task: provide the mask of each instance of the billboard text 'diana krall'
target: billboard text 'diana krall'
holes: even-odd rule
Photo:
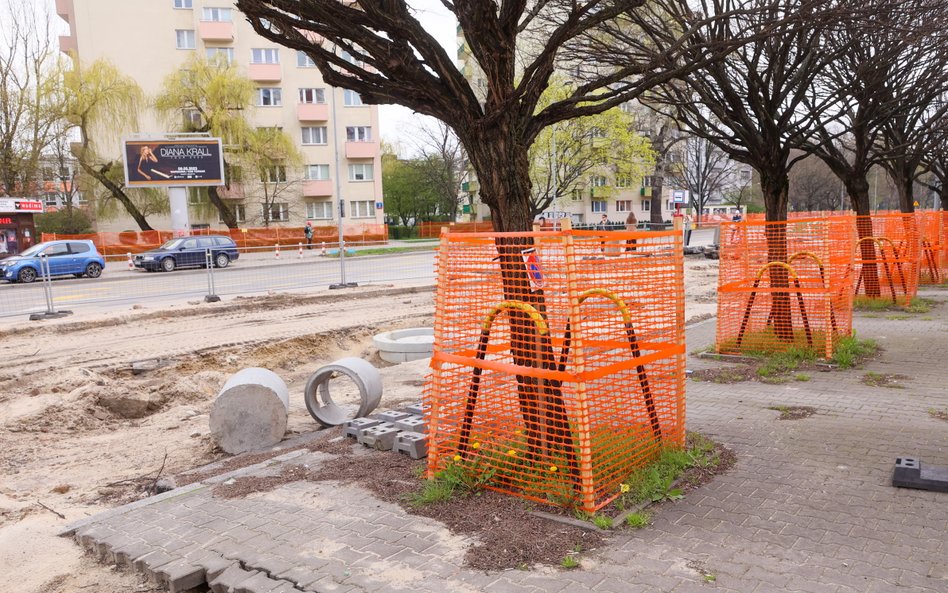
[[[124,144],[126,187],[195,186],[210,186],[224,185],[222,148],[220,138],[189,138],[187,139],[146,139],[126,140]]]

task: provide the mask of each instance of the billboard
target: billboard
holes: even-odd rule
[[[672,203],[677,204],[686,204],[689,198],[689,194],[688,190],[677,189],[672,191]]]
[[[41,200],[10,198],[0,199],[0,213],[19,213],[23,212],[40,213],[44,213],[44,204]]]
[[[183,138],[181,139],[145,139],[125,140],[124,145],[125,177],[127,187],[198,186],[215,186],[224,185],[223,168],[223,156],[221,142],[219,138]]]

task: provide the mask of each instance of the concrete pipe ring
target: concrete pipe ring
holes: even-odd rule
[[[308,379],[304,392],[304,399],[310,415],[320,424],[325,427],[338,426],[350,419],[367,416],[378,406],[382,393],[382,382],[380,373],[373,365],[360,358],[347,357],[320,368]],[[360,404],[356,413],[351,416],[333,400],[329,387],[329,381],[338,374],[345,375],[357,386],[360,396]]]

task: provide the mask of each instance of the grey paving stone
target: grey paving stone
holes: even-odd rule
[[[204,568],[194,565],[182,560],[177,560],[164,565],[157,570],[158,581],[169,589],[171,593],[177,593],[191,589],[203,584],[206,582],[206,573]]]
[[[213,593],[233,593],[233,590],[240,584],[259,573],[255,571],[246,571],[233,564],[212,580],[207,583]]]

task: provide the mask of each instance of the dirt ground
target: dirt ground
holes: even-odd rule
[[[5,359],[0,371],[0,567],[0,593],[59,592],[89,590],[105,593],[156,590],[137,575],[97,564],[69,539],[54,536],[64,524],[144,496],[157,477],[172,475],[224,457],[209,438],[208,413],[213,399],[227,378],[242,367],[259,366],[276,371],[287,383],[291,396],[288,437],[317,428],[300,397],[307,378],[320,366],[347,355],[365,357],[383,368],[371,343],[376,332],[433,323],[433,292],[426,290],[372,288],[357,293],[309,295],[275,295],[211,304],[191,303],[154,311],[136,306],[106,315],[79,315],[40,324],[16,321],[0,333]],[[718,262],[689,257],[686,261],[686,320],[694,321],[714,314]],[[386,393],[382,408],[420,397],[425,364],[383,367]]]

